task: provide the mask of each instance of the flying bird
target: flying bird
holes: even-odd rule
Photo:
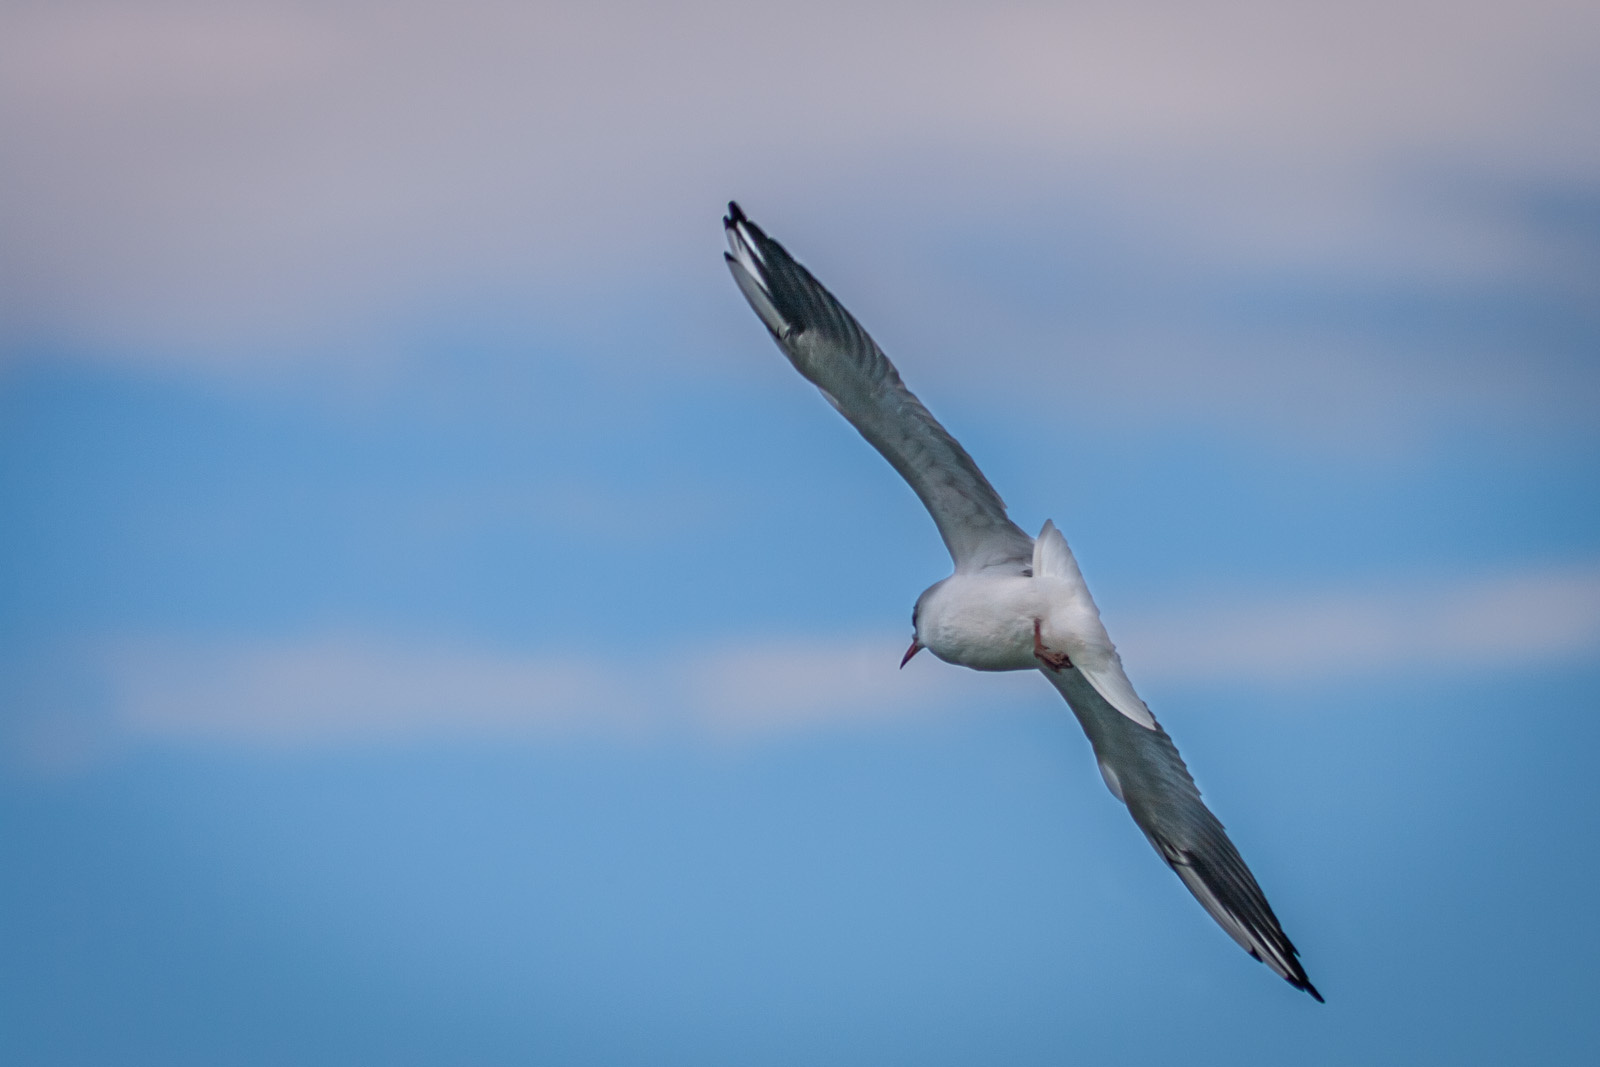
[[[912,615],[913,639],[900,666],[924,648],[948,663],[985,671],[1037,669],[1060,691],[1087,735],[1105,782],[1161,857],[1219,925],[1252,956],[1321,1002],[1292,945],[1247,865],[1201,796],[1175,746],[1130,683],[1067,541],[1050,520],[1033,539],[1008,518],[1004,503],[967,453],[903,383],[897,370],[855,318],[791,255],[731,203],[723,221],[730,250],[724,257],[738,287],[792,364],[900,472],[930,513],[953,560],[953,573],[919,595]]]

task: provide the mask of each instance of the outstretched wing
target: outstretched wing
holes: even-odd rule
[[[724,224],[731,252],[724,256],[736,283],[790,361],[901,474],[931,513],[959,573],[999,566],[1023,570],[1031,564],[1032,540],[1006,516],[1005,505],[966,452],[903,384],[896,370],[864,329],[805,268],[731,203]]]
[[[1063,695],[1089,738],[1107,786],[1124,804],[1151,844],[1216,921],[1243,948],[1297,988],[1305,990],[1319,1002],[1323,999],[1308,979],[1293,944],[1284,933],[1265,896],[1221,824],[1205,804],[1169,736],[1157,725],[1150,730],[1118,711],[1073,667],[1060,671],[1042,670]]]

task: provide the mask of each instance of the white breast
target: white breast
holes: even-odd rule
[[[921,603],[917,629],[920,641],[941,660],[975,669],[993,671],[1031,669],[1039,665],[1033,654],[1033,621],[1045,614],[1033,580],[1019,576],[988,577],[955,575],[932,588]]]

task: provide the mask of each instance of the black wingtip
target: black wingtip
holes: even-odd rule
[[[1297,959],[1292,959],[1294,973],[1284,976],[1286,980],[1293,988],[1306,992],[1319,1003],[1325,1003],[1324,998],[1310,981]]]
[[[728,213],[723,220],[725,225],[730,227],[741,222],[747,221],[746,216],[736,201],[729,200],[728,205]]]
[[[1299,960],[1297,951],[1285,940],[1285,945],[1288,950],[1287,962],[1290,973],[1282,976],[1293,988],[1305,991],[1319,1003],[1325,1003],[1324,998],[1311,982]]]

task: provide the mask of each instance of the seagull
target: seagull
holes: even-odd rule
[[[913,638],[900,666],[925,648],[947,663],[984,671],[1038,670],[1060,691],[1088,737],[1106,786],[1126,808],[1154,849],[1229,936],[1294,987],[1322,1002],[1254,877],[1213,813],[1207,808],[1174,744],[1130,683],[1069,545],[1051,520],[1034,539],[1009,520],[1004,503],[968,454],[903,383],[898,371],[859,323],[814,276],[731,202],[723,222],[730,251],[724,257],[740,291],[791,363],[902,476],[927,508],[953,560],[953,573],[919,595],[912,614]]]

